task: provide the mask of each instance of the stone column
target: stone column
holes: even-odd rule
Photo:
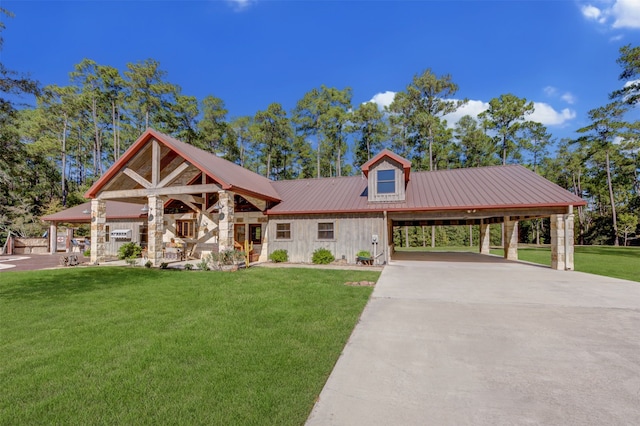
[[[57,222],[51,222],[49,230],[49,236],[50,254],[54,255],[57,251]]]
[[[147,248],[148,252],[148,258],[151,262],[153,266],[159,266],[163,260],[163,247],[162,247],[164,231],[164,202],[159,196],[153,195],[148,197],[148,204],[149,208],[148,215],[148,244]]]
[[[572,206],[570,206],[570,212],[564,216],[565,230],[564,236],[565,240],[565,270],[574,270],[574,215],[572,212]]]
[[[225,191],[219,191],[219,200],[218,202],[220,206],[219,215],[219,220],[218,224],[219,228],[219,251],[222,251],[235,248],[233,247],[234,240],[234,206],[233,193]]]
[[[480,234],[479,238],[480,242],[479,246],[480,254],[484,254],[486,255],[490,254],[490,226],[488,223],[484,223],[484,219],[480,225]]]
[[[551,265],[552,269],[561,270],[565,270],[565,226],[564,215],[555,214],[550,216],[551,230],[550,228],[551,240]]]
[[[551,215],[551,265],[552,269],[561,270],[574,270],[574,234],[573,230],[574,224],[574,216],[570,208],[569,213],[564,215]]]
[[[518,222],[510,220],[510,216],[504,216],[504,258],[508,260],[518,260]]]
[[[90,262],[94,264],[99,264],[100,262],[104,262],[106,254],[105,232],[106,214],[106,203],[104,200],[96,199],[91,199],[91,251]]]

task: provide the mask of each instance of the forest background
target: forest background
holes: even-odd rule
[[[351,88],[316,87],[303,94],[290,112],[276,101],[251,116],[229,117],[224,101],[213,94],[200,99],[182,93],[158,61],[150,58],[127,64],[124,70],[86,59],[70,67],[68,84],[43,86],[26,75],[29,70],[8,70],[0,61],[0,245],[9,232],[24,236],[40,235],[45,229],[38,217],[84,202],[82,194],[149,126],[275,180],[348,176],[359,173],[361,165],[385,147],[411,160],[414,171],[522,164],[589,202],[576,211],[576,244],[636,244],[640,209],[640,121],[635,120],[640,94],[640,47],[627,45],[619,50],[620,76],[610,76],[620,81],[620,89],[609,94],[609,103],[589,111],[589,124],[576,130],[575,138],[554,139],[543,124],[531,120],[534,103],[508,92],[495,97],[478,117],[464,116],[451,127],[446,118],[468,102],[457,98],[458,87],[450,74],[437,75],[430,69],[420,70],[384,109],[372,102],[353,105]],[[540,220],[521,223],[520,242],[543,243],[548,240],[548,223]],[[439,228],[436,243],[459,245],[471,243],[468,231],[461,227]],[[430,239],[430,229],[414,228],[396,234],[396,244],[417,246]],[[20,95],[33,95],[36,105],[21,104]],[[0,14],[10,18],[10,11],[0,9]]]

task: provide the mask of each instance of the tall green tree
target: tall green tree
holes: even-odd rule
[[[547,131],[547,127],[540,123],[530,121],[523,125],[523,133],[521,146],[531,154],[530,161],[531,168],[537,173],[540,162],[548,155],[548,150],[547,148],[551,142],[551,135]]]
[[[523,140],[519,136],[519,132],[523,127],[526,116],[532,113],[534,109],[533,103],[528,101],[524,98],[519,98],[512,94],[504,94],[496,98],[491,99],[489,103],[489,109],[483,112],[479,116],[485,129],[495,132],[497,144],[499,145],[502,155],[502,164],[506,165],[509,158],[516,159],[520,159],[520,148]]]
[[[350,88],[339,89],[322,85],[319,89],[313,89],[305,94],[298,102],[292,113],[292,120],[295,124],[297,133],[306,137],[314,137],[317,144],[317,175],[332,176],[334,172],[336,176],[341,176],[344,163],[344,155],[347,149],[347,138],[348,130],[347,125],[350,115],[352,93]]]
[[[282,179],[287,177],[290,171],[286,168],[290,165],[291,141],[293,134],[293,130],[285,111],[279,103],[271,103],[266,110],[257,112],[254,120],[256,149],[260,151],[261,163],[265,166],[264,173],[267,178],[274,179]]]
[[[209,95],[202,100],[202,118],[198,125],[204,149],[222,155],[225,159],[235,162],[240,162],[241,153],[238,144],[238,135],[227,120],[227,114],[228,112],[222,99]]]
[[[368,102],[360,105],[353,113],[350,120],[349,132],[355,133],[356,137],[354,148],[355,157],[354,160],[354,165],[358,167],[365,163],[373,156],[383,149],[384,143],[388,134],[388,128],[383,114],[378,108],[377,104],[372,102]]]
[[[493,141],[483,130],[475,119],[469,115],[465,115],[458,120],[455,127],[454,133],[460,157],[461,167],[477,167],[494,165],[499,163],[499,157],[496,146]]]
[[[603,160],[606,172],[606,179],[610,206],[614,245],[619,246],[618,235],[616,205],[613,185],[612,172],[612,156],[618,154],[617,148],[614,143],[624,125],[622,119],[625,111],[619,102],[614,102],[602,107],[590,110],[588,114],[591,124],[578,130],[578,132],[584,134],[579,140],[591,158],[597,161],[604,155]]]
[[[610,95],[611,99],[618,100],[629,105],[634,105],[640,102],[640,46],[633,47],[629,44],[620,48],[620,55],[616,62],[623,68],[619,79],[626,82],[623,88],[615,91]]]
[[[461,106],[466,103],[466,100],[457,100],[453,99],[458,90],[458,86],[452,80],[451,76],[447,74],[440,76],[434,74],[429,68],[421,74],[414,76],[412,81],[406,88],[403,95],[397,94],[389,109],[396,116],[403,115],[405,121],[400,124],[407,127],[409,139],[412,146],[414,164],[418,170],[428,167],[428,170],[434,170],[434,142],[436,138],[436,132],[441,129],[443,116],[454,112]]]
[[[127,69],[124,73],[128,92],[128,104],[127,108],[130,122],[136,135],[143,133],[146,129],[152,126],[164,130],[164,123],[160,120],[162,109],[174,102],[175,95],[180,92],[179,87],[166,81],[167,72],[161,69],[159,62],[153,59],[148,59],[140,62],[127,64]]]

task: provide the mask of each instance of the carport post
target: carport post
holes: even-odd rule
[[[105,259],[105,248],[106,201],[99,199],[91,199],[91,251],[90,262],[97,265]]]
[[[490,226],[488,223],[484,223],[484,219],[482,219],[480,226],[480,246],[479,248],[480,254],[484,254],[486,255],[490,254]]]
[[[49,236],[50,254],[52,255],[56,253],[57,249],[57,222],[51,222],[50,225],[49,232]]]
[[[562,215],[558,214],[550,216],[551,222],[551,265],[552,269],[561,270],[574,270],[574,264],[573,219],[573,211],[571,205],[568,210],[569,213]]]
[[[512,221],[509,216],[504,216],[504,258],[508,260],[518,260],[518,221]]]

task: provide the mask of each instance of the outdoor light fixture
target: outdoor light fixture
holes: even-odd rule
[[[147,204],[145,204],[141,209],[141,211],[145,213],[149,211],[149,208]]]

